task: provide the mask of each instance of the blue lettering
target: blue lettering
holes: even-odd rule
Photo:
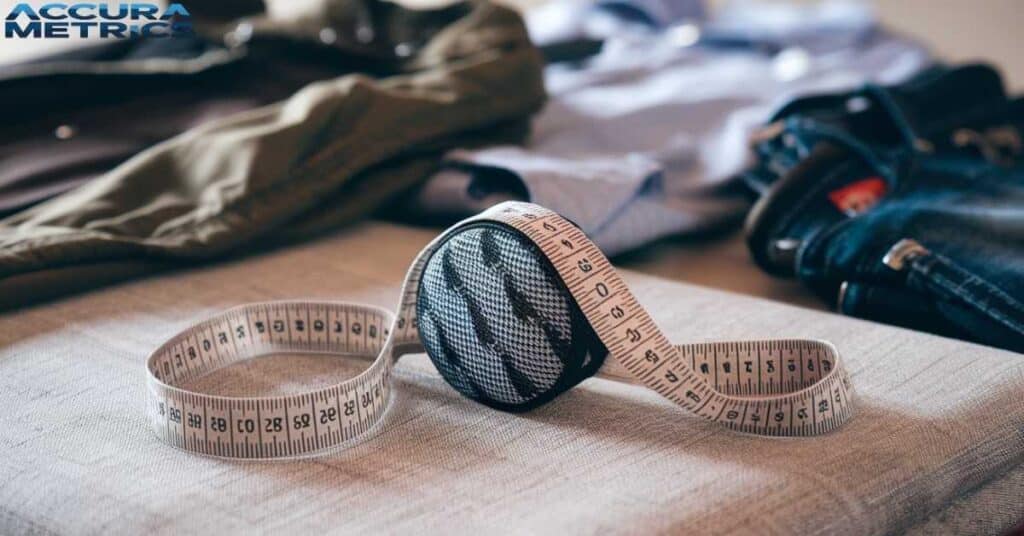
[[[99,17],[105,19],[111,19],[115,20],[124,18],[129,15],[129,8],[124,4],[118,4],[116,14],[111,14],[110,4],[102,3],[99,6]],[[127,28],[125,26],[122,31]],[[102,31],[102,24],[101,26],[101,33]]]
[[[68,23],[64,22],[51,22],[45,24],[44,37],[49,38],[61,38],[65,39],[69,37],[68,30]]]
[[[39,20],[39,17],[29,4],[23,3],[16,5],[6,17],[8,21],[17,19],[18,16],[24,14],[31,20]]]
[[[142,36],[147,37],[164,38],[169,37],[169,24],[162,22],[151,22],[141,26],[141,32]]]
[[[190,15],[186,8],[180,3],[171,3],[160,18],[166,20],[171,18],[177,15],[183,17],[190,17]]]
[[[88,20],[97,18],[95,14],[82,14],[81,11],[87,10],[96,10],[96,4],[85,3],[73,4],[68,9],[68,16],[74,19],[81,20]]]
[[[94,27],[98,24],[94,22],[71,22],[70,26],[79,28],[78,36],[81,38],[89,38],[89,28]]]
[[[66,18],[66,14],[62,13],[56,14],[52,13],[55,11],[64,10],[68,7],[66,4],[56,3],[51,3],[49,4],[45,4],[40,7],[38,14],[43,18],[51,20],[61,20]]]
[[[102,38],[113,37],[122,38],[126,38],[126,31],[128,30],[128,26],[124,23],[110,22],[101,22],[99,26],[100,36]]]
[[[159,10],[158,6],[151,4],[131,4],[131,19],[136,20],[143,18],[149,20],[155,20],[157,19],[156,15]]]
[[[5,24],[5,38],[22,37],[22,38],[31,37],[37,38],[42,36],[42,22],[27,22],[24,27],[20,27],[16,21],[7,21]]]
[[[172,24],[172,37],[176,37],[184,35],[193,34],[193,29],[192,24],[188,22],[177,21]]]
[[[83,2],[77,3],[50,2],[34,7],[28,3],[17,3],[6,16],[3,35],[7,38],[47,38],[62,39],[74,36],[83,38],[94,37],[93,32],[97,30],[100,38],[124,38],[140,36],[159,38],[173,37],[194,33],[188,10],[181,3],[172,3],[162,12],[159,4],[147,2],[130,3]],[[144,22],[141,24],[129,24],[128,20]]]

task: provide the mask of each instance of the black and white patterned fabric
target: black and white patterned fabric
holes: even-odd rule
[[[443,377],[462,394],[489,406],[506,411],[525,411],[547,402],[596,372],[603,363],[608,351],[599,340],[550,262],[528,238],[510,227],[493,223],[478,223],[452,235],[435,250],[425,266],[420,283],[417,307],[420,335],[428,354]]]

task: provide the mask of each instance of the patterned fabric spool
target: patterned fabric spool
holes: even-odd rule
[[[548,259],[523,235],[510,227],[493,223],[479,223],[468,226],[442,243],[428,260],[421,278],[417,303],[420,335],[429,356],[447,382],[468,398],[504,411],[525,411],[542,405],[595,373],[603,363],[608,351],[599,340]]]

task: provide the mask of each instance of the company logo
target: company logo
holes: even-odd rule
[[[125,39],[139,37],[167,38],[192,33],[191,18],[186,8],[178,3],[172,3],[165,9],[150,3],[122,3],[118,4],[96,3],[48,3],[35,7],[27,3],[19,3],[7,14],[4,25],[4,38],[41,38],[64,39],[72,37],[88,38],[93,37]]]

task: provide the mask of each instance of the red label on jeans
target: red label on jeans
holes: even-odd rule
[[[861,214],[872,208],[887,193],[887,185],[880,177],[870,177],[847,185],[828,194],[830,201],[843,213],[851,217]]]

